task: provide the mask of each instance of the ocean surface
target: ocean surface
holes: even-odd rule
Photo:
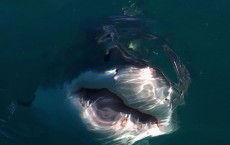
[[[30,104],[27,104],[33,96],[36,89],[41,85],[51,87],[56,84],[60,84],[75,77],[79,73],[95,66],[100,66],[100,62],[91,61],[99,58],[96,52],[102,52],[95,45],[95,50],[89,49],[96,44],[94,34],[91,35],[91,29],[96,29],[103,18],[114,15],[131,15],[144,16],[156,20],[165,34],[173,35],[173,48],[187,67],[190,73],[192,81],[185,98],[185,104],[177,108],[177,119],[180,127],[177,131],[171,134],[153,138],[149,141],[151,145],[230,145],[230,94],[229,96],[230,87],[229,83],[230,79],[230,35],[230,0],[204,0],[200,1],[196,0],[135,0],[131,1],[125,0],[42,0],[38,1],[32,0],[0,0],[0,126],[0,145],[73,145],[98,144],[86,133],[81,131],[81,127],[74,127],[76,119],[65,121],[67,115],[60,110],[66,106],[54,109],[48,105],[58,103],[58,99],[54,97],[48,98],[42,106],[47,110],[34,110],[30,111]],[[24,104],[24,107],[19,106],[15,100]],[[54,126],[49,126],[46,122],[51,122]],[[56,116],[52,119],[46,116],[52,116]],[[39,114],[36,118],[32,115]],[[136,3],[135,7],[131,4]]]

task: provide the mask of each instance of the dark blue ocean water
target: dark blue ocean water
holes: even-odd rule
[[[40,85],[46,85],[48,88],[54,84],[60,83],[74,77],[77,73],[102,63],[92,61],[95,59],[101,59],[95,54],[96,50],[90,50],[95,44],[94,40],[95,38],[94,34],[90,35],[89,29],[97,28],[98,24],[104,17],[112,15],[122,15],[127,8],[135,1],[121,0],[86,0],[82,1],[74,0],[42,0],[38,1],[30,0],[0,0],[0,118],[4,118],[1,122],[0,139],[0,145],[16,145],[18,141],[24,145],[57,145],[96,144],[96,141],[90,139],[90,135],[84,132],[80,133],[83,127],[75,128],[73,124],[77,122],[74,118],[67,123],[65,119],[65,113],[61,112],[63,107],[53,109],[49,102],[52,104],[59,103],[57,98],[49,98],[42,106],[46,108],[47,113],[41,111],[45,110],[35,110],[31,111],[25,107],[14,110],[14,107],[9,110],[9,105],[14,100],[28,101],[31,97],[36,89]],[[195,0],[189,0],[185,1],[179,0],[137,0],[140,9],[133,9],[130,13],[142,15],[162,22],[162,30],[174,35],[173,47],[182,60],[186,65],[190,73],[192,80],[191,85],[185,98],[185,105],[179,107],[177,112],[178,122],[180,127],[178,131],[168,135],[152,138],[149,142],[154,145],[229,145],[230,131],[229,87],[230,61],[229,57],[230,9],[229,11],[230,1],[226,0],[212,1],[205,0],[201,1]],[[45,116],[33,117],[35,113],[44,115]],[[46,122],[52,122],[53,126],[46,125]],[[46,117],[55,115],[53,119]],[[9,120],[6,124],[3,120]]]

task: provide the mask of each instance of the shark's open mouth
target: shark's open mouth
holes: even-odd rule
[[[133,128],[136,129],[141,130],[143,126],[148,126],[149,128],[153,125],[158,124],[157,122],[158,122],[156,117],[142,112],[137,109],[132,108],[124,104],[122,100],[116,95],[112,93],[106,89],[80,89],[80,90],[76,92],[79,97],[80,104],[81,104],[83,108],[87,109],[89,114],[92,118],[95,124],[109,126],[118,124],[121,127],[126,127],[128,121],[133,123]]]

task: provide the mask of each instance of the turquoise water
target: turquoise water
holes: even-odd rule
[[[65,81],[83,70],[91,67],[96,62],[92,62],[89,58],[98,59],[94,52],[88,49],[94,44],[94,37],[87,34],[87,29],[94,27],[103,17],[111,15],[124,14],[123,7],[132,5],[128,1],[122,0],[98,0],[94,1],[88,0],[81,1],[73,0],[49,0],[33,1],[29,0],[15,1],[7,1],[1,0],[0,5],[0,97],[0,116],[7,116],[6,108],[15,98],[25,101],[29,100],[38,86],[44,84],[48,86]],[[172,134],[154,138],[149,141],[152,145],[226,145],[230,144],[229,107],[230,100],[228,94],[229,82],[229,48],[230,2],[227,0],[211,1],[205,0],[201,1],[191,0],[184,1],[180,0],[139,0],[142,15],[168,23],[172,26],[169,31],[175,37],[173,43],[174,49],[185,63],[191,75],[192,82],[185,100],[186,104],[178,108],[178,118],[180,129]],[[14,138],[21,129],[26,138],[20,137],[16,137],[23,144],[31,145],[36,144],[40,145],[53,144],[61,145],[66,144],[93,144],[94,140],[83,138],[88,135],[85,133],[80,134],[75,132],[71,125],[66,125],[65,119],[60,119],[60,123],[50,128],[38,121],[33,116],[34,112],[26,113],[28,108],[20,108],[16,115],[10,121],[6,130],[0,131],[0,145],[6,145],[17,144]],[[62,123],[63,126],[60,127],[63,132],[59,132],[54,129]],[[36,137],[36,141],[28,141],[27,138],[32,138]],[[64,112],[60,118],[65,117]],[[13,133],[8,133],[8,128]],[[140,11],[132,11],[134,14]],[[98,61],[96,65],[101,65]],[[44,117],[40,120],[45,120]]]

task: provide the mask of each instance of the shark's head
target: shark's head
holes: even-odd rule
[[[143,29],[136,26],[132,28],[128,26],[122,27],[117,27],[117,22],[116,25],[109,25],[103,26],[104,34],[98,38],[98,43],[104,43],[106,47],[105,62],[110,61],[111,57],[111,53],[116,53],[116,55],[126,63],[117,65],[113,64],[109,69],[105,68],[95,71],[90,70],[82,73],[69,83],[68,82],[65,86],[67,90],[67,97],[72,105],[72,107],[76,109],[80,118],[89,130],[97,134],[101,135],[102,142],[105,144],[112,144],[131,145],[143,139],[170,133],[176,130],[178,127],[175,121],[175,108],[183,102],[183,96],[189,85],[190,79],[188,71],[174,52],[167,43],[163,43],[161,38],[141,30]],[[141,39],[147,39],[151,41],[160,41],[161,47],[169,57],[175,69],[179,82],[177,84],[173,82],[157,67],[152,65],[146,60],[141,58],[134,53],[128,48],[135,49],[133,43],[136,38]],[[115,20],[121,23],[125,22],[132,23],[137,23],[142,22],[138,19],[130,19],[127,17],[119,17],[123,19]],[[126,47],[121,44],[121,39],[127,37],[131,39],[130,44]]]

